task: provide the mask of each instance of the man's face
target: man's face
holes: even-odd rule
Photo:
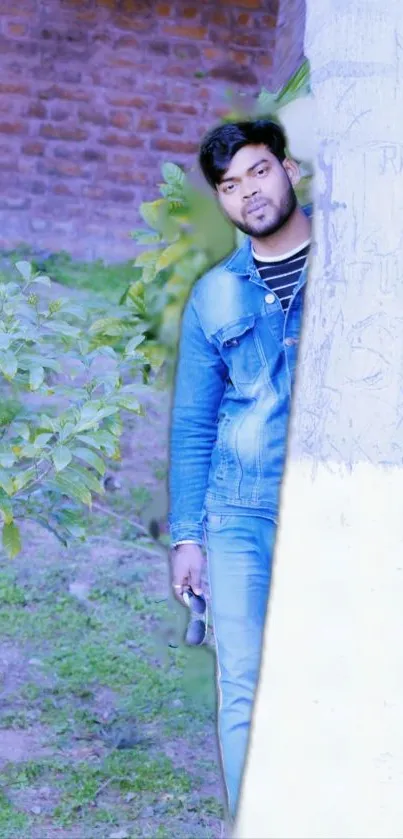
[[[298,181],[298,167],[291,161],[285,160],[282,164],[265,145],[246,145],[235,154],[217,189],[219,201],[225,213],[238,229],[256,239],[267,237],[280,229],[290,217],[297,205],[297,199],[290,178]]]

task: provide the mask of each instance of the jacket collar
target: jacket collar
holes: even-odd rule
[[[229,259],[224,263],[223,267],[227,270],[241,276],[254,277],[258,276],[258,274],[252,252],[252,245],[250,237],[247,237],[241,246],[236,251],[232,253]],[[312,205],[305,205],[302,208],[306,215],[310,218],[312,217]],[[305,270],[303,273],[305,278]]]

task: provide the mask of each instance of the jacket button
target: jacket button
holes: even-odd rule
[[[293,338],[289,337],[284,340],[284,345],[288,347],[292,346],[297,343],[297,340]]]
[[[270,293],[265,296],[265,301],[270,304],[274,303],[275,302],[275,298],[274,294]]]

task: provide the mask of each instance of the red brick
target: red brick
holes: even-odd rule
[[[162,103],[157,103],[156,108],[157,111],[168,113],[179,113],[193,116],[197,115],[198,111],[194,105],[182,105],[178,103],[166,102],[160,102]]]
[[[238,50],[234,50],[229,52],[228,56],[230,60],[238,64],[242,65],[249,64],[250,60],[250,55],[244,51]]]
[[[28,116],[40,119],[46,118],[46,109],[44,105],[40,102],[33,102],[29,107],[27,113]]]
[[[71,141],[79,142],[88,139],[88,133],[82,129],[74,127],[70,127],[55,125],[48,123],[42,125],[40,131],[41,136],[52,139]]]
[[[203,50],[203,56],[209,60],[217,60],[221,58],[222,58],[223,52],[222,50],[218,48],[208,47],[204,49]]]
[[[15,83],[8,83],[0,82],[0,94],[25,95],[30,95],[30,88],[27,84]]]
[[[80,90],[74,87],[65,87],[57,85],[52,85],[52,86],[39,92],[38,96],[42,99],[62,99],[74,101],[88,102],[91,98],[91,93],[88,91]]]
[[[141,109],[147,107],[149,104],[148,100],[140,96],[106,95],[106,101],[110,104],[117,107],[132,108],[137,108]]]
[[[139,40],[135,38],[131,35],[127,36],[122,36],[118,38],[114,45],[116,49],[126,49],[124,48],[133,49],[137,49],[139,46]]]
[[[257,47],[261,46],[261,36],[250,33],[236,33],[232,36],[232,40],[234,44],[238,44],[242,46],[253,47]]]
[[[114,25],[118,28],[124,29],[125,31],[129,30],[133,30],[141,32],[149,31],[153,28],[154,22],[152,18],[147,18],[138,16],[134,17],[133,16],[129,17],[121,15],[119,15],[114,18]]]
[[[119,153],[112,155],[111,159],[113,164],[117,166],[132,166],[134,161],[133,155]]]
[[[174,52],[176,56],[182,59],[190,60],[194,59],[199,58],[200,54],[200,48],[193,44],[176,44],[174,47]],[[182,67],[182,74],[183,72],[183,65]]]
[[[82,191],[83,195],[88,198],[97,200],[104,199],[105,195],[104,189],[98,186],[92,185],[88,186],[85,186]]]
[[[257,61],[258,65],[266,67],[272,67],[273,63],[273,56],[271,55],[262,55],[257,57],[256,61]]]
[[[151,142],[151,147],[159,151],[172,153],[195,154],[198,152],[199,147],[198,143],[187,141],[176,140],[167,138],[159,138]]]
[[[45,148],[44,144],[36,141],[30,141],[32,142],[25,143],[22,147],[22,153],[26,155],[35,156],[43,156]]]
[[[79,164],[72,160],[64,160],[61,159],[57,160],[48,160],[40,161],[38,165],[38,172],[52,176],[60,176],[77,178],[85,176],[85,170]]]
[[[139,122],[137,126],[137,130],[142,131],[155,131],[160,128],[160,122],[152,117],[143,117]]]
[[[6,34],[11,37],[15,37],[17,38],[22,37],[27,34],[28,29],[26,25],[13,22],[9,22],[6,27]]]
[[[63,81],[69,83],[75,84],[79,84],[82,80],[82,75],[81,71],[68,69],[59,74],[58,73],[58,78]]]
[[[251,15],[248,13],[242,13],[238,15],[237,20],[237,24],[241,26],[246,26],[250,24],[251,22]]]
[[[103,152],[97,149],[85,149],[82,156],[85,161],[90,162],[103,162],[106,160],[106,156],[105,152]]]
[[[110,132],[111,133],[106,134],[101,137],[100,142],[105,145],[111,146],[120,145],[133,148],[142,148],[144,144],[144,141],[135,135],[122,135]]]
[[[16,121],[18,122],[4,122],[0,123],[0,133],[7,134],[20,134],[24,133],[24,123]]]
[[[183,135],[185,127],[185,125],[179,121],[175,120],[167,120],[167,131],[172,134],[179,135]]]
[[[228,15],[226,12],[215,10],[212,15],[211,17],[211,21],[215,24],[219,26],[227,26],[229,22]]]
[[[99,111],[88,109],[79,108],[78,112],[78,116],[81,122],[88,122],[93,124],[102,126],[107,124],[107,119],[104,111]]]
[[[70,117],[72,112],[64,108],[56,107],[51,108],[50,112],[50,116],[52,120],[58,121],[62,121]]]
[[[258,9],[264,8],[266,0],[236,0],[236,8],[245,8],[257,10]],[[234,6],[234,0],[221,0],[222,5]]]
[[[198,16],[198,10],[194,6],[192,7],[188,7],[184,8],[182,12],[182,16],[186,19],[192,19]]]
[[[172,6],[168,4],[158,4],[155,11],[156,11],[156,15],[160,17],[169,17],[171,14]]]
[[[277,21],[276,22],[276,17],[273,15],[267,14],[262,16],[261,22],[263,27],[271,29],[275,29]]]
[[[146,185],[149,179],[146,172],[139,170],[131,161],[131,168],[124,170],[109,170],[104,176],[105,181],[112,181],[115,183],[131,184]]]
[[[208,31],[205,27],[199,26],[192,26],[174,25],[169,26],[165,26],[163,30],[167,36],[175,36],[189,39],[190,40],[202,40],[207,37]]]
[[[117,128],[126,130],[130,128],[132,124],[132,116],[130,112],[122,111],[117,111],[119,112],[112,113],[109,120],[110,124]]]
[[[52,192],[57,195],[71,196],[75,194],[74,190],[71,189],[68,185],[64,183],[53,185]]]
[[[114,202],[123,203],[132,203],[135,197],[133,192],[116,188],[109,190],[106,195],[106,199]]]
[[[147,50],[157,55],[163,55],[167,56],[170,52],[170,45],[166,40],[162,41],[158,41],[150,40],[147,45]]]

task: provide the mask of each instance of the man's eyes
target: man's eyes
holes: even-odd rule
[[[269,167],[266,165],[258,168],[252,173],[251,177],[258,176],[264,176],[269,172]],[[227,183],[222,186],[222,190],[225,194],[232,193],[236,188],[239,184],[231,183]]]

